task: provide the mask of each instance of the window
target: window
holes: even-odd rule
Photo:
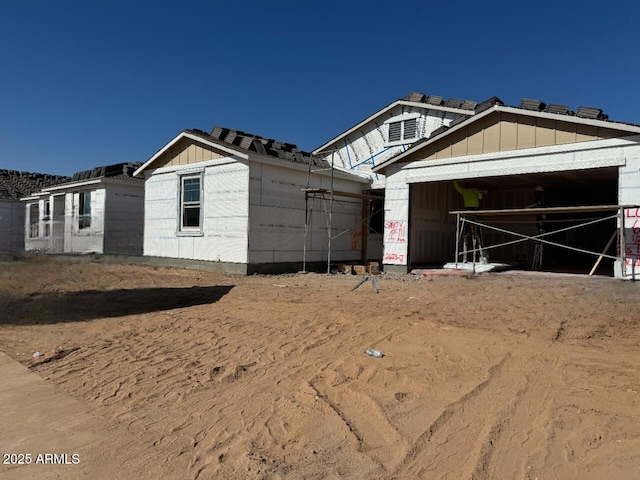
[[[201,174],[190,176],[182,176],[180,182],[180,196],[181,200],[180,213],[180,230],[185,231],[192,231],[190,230],[200,231],[201,227]]]
[[[393,118],[385,122],[388,126],[388,144],[395,145],[410,143],[417,139],[418,135],[418,114],[405,114]]]
[[[51,226],[50,219],[50,201],[45,199],[44,204],[44,215],[43,219],[44,225],[44,235],[46,238],[50,237],[50,230]]]
[[[28,205],[29,211],[29,238],[39,238],[39,203],[34,203]]]
[[[79,209],[78,213],[79,225],[79,229],[87,228],[91,226],[91,191],[79,192]]]

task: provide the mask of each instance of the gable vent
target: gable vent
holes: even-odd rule
[[[401,139],[401,122],[395,122],[389,124],[389,142],[393,142],[402,140]]]
[[[414,139],[417,135],[417,119],[412,119],[404,121],[404,127],[403,140],[412,139]]]

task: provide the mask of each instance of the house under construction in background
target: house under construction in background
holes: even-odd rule
[[[363,226],[363,193],[370,185],[369,176],[346,171],[298,149],[295,145],[227,128],[216,127],[209,133],[194,129],[182,131],[139,168],[134,175],[145,179],[144,255],[166,264],[188,265],[193,262],[206,261],[211,268],[245,274],[325,269],[328,256],[337,262],[356,262],[361,260],[373,242],[367,240],[368,233]],[[310,195],[322,195],[330,191],[336,200],[331,207],[331,220],[327,224],[328,204],[325,197],[324,207],[308,210]],[[381,235],[377,249],[382,252]],[[345,232],[336,237],[329,232]]]
[[[0,170],[0,256],[18,255],[24,252],[25,242],[25,208],[20,199],[48,186],[69,180],[69,177],[11,170]]]
[[[120,163],[112,165],[99,167],[75,173],[72,178],[38,190],[23,198],[23,209],[26,209],[23,226],[25,233],[25,250],[46,253],[61,253],[82,254],[86,253],[142,255],[144,204],[144,186],[142,181],[133,177],[133,173],[140,163]]]
[[[496,96],[480,102],[413,93],[389,104],[310,153],[299,150],[296,145],[217,126],[210,133],[195,129],[182,131],[142,165],[122,164],[81,172],[61,185],[42,187],[25,198],[26,249],[48,252],[137,254],[177,265],[201,262],[220,270],[249,273],[309,270],[332,271],[332,265],[380,261],[383,271],[405,273],[415,269],[463,263],[460,242],[468,225],[473,225],[483,251],[473,247],[473,261],[547,270],[595,272],[634,279],[640,269],[640,189],[640,125],[611,121],[600,108],[578,107],[575,111],[564,105],[525,99],[517,106],[507,106]],[[475,216],[464,210],[461,196],[452,185],[454,180],[485,192]],[[540,205],[534,192],[544,190],[546,200]]]

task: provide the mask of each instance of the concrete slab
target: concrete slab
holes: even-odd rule
[[[50,479],[99,479],[130,478],[124,466],[125,444],[129,450],[131,445],[125,434],[110,429],[100,417],[91,413],[85,405],[74,399],[56,391],[54,386],[0,351],[0,476],[3,480]]]
[[[463,262],[455,263],[451,262],[453,263],[448,263],[443,266],[444,269],[448,269],[468,271],[478,273],[480,273],[497,270],[503,270],[509,267],[509,264],[495,263],[475,263]]]

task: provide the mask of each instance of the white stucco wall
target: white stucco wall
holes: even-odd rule
[[[44,203],[49,197],[34,199],[29,201],[23,205],[25,222],[22,226],[26,251],[33,251],[46,252],[50,251],[51,245],[51,239],[45,236],[43,217],[44,217]],[[32,234],[32,223],[37,223],[37,237],[35,231]],[[32,217],[36,212],[31,206],[37,206],[37,214],[37,218],[33,219]]]
[[[87,187],[83,187],[73,192],[65,193],[65,216],[64,239],[64,253],[104,253],[104,217],[106,192],[104,187],[93,188]],[[85,228],[79,228],[79,219],[80,191],[91,191],[91,223],[89,227]]]
[[[387,170],[385,197],[384,232],[383,243],[383,264],[390,265],[406,266],[408,259],[409,185],[406,181],[406,173],[396,164],[392,164]]]
[[[238,263],[247,263],[248,226],[249,204],[249,164],[230,158],[223,158],[215,161],[209,161],[204,164],[193,163],[180,168],[160,169],[150,175],[145,182],[144,251],[144,255],[153,256]],[[202,190],[202,233],[195,235],[186,234],[179,231],[179,175],[197,173],[203,171]]]
[[[626,161],[624,166],[619,168],[619,205],[640,205],[640,146],[636,143],[621,148]],[[616,277],[640,279],[640,209],[630,209],[625,212],[625,251],[627,256],[624,269],[619,262],[615,262],[614,271]],[[640,136],[635,141],[640,143]]]
[[[619,204],[640,204],[640,135],[624,138],[601,140],[563,145],[459,157],[438,160],[418,161],[390,165],[387,169],[387,182],[385,206],[385,239],[383,263],[388,265],[407,266],[408,243],[405,241],[408,229],[409,184],[425,182],[486,177],[611,167],[619,167]],[[628,229],[627,238],[633,238],[633,232]],[[616,275],[620,277],[620,266],[616,265]]]
[[[306,168],[297,169],[263,163],[251,162],[249,262],[254,264],[289,262],[302,262],[303,258],[305,227],[305,195],[302,190],[307,186],[307,173]],[[331,261],[359,260],[361,256],[362,238],[362,200],[358,199],[334,196],[332,211],[332,237],[344,233],[331,241]],[[307,239],[307,262],[326,261],[328,253],[328,238],[327,219],[324,208],[329,209],[329,200],[324,203],[319,199],[310,200],[309,207],[312,216]],[[361,194],[363,183],[334,176],[334,191],[340,191]],[[313,188],[331,189],[331,179],[327,172],[324,175],[312,173],[309,186]]]
[[[67,228],[66,223],[71,222],[73,217],[72,212],[66,212],[66,195],[73,195],[70,193],[66,194],[63,192],[52,195],[45,195],[41,196],[37,199],[27,201],[24,205],[25,211],[25,223],[23,227],[25,239],[25,250],[46,253],[64,253],[65,232]],[[38,236],[34,237],[30,237],[31,221],[31,212],[30,205],[38,204]],[[49,217],[46,216],[45,203],[48,201],[50,205]]]

